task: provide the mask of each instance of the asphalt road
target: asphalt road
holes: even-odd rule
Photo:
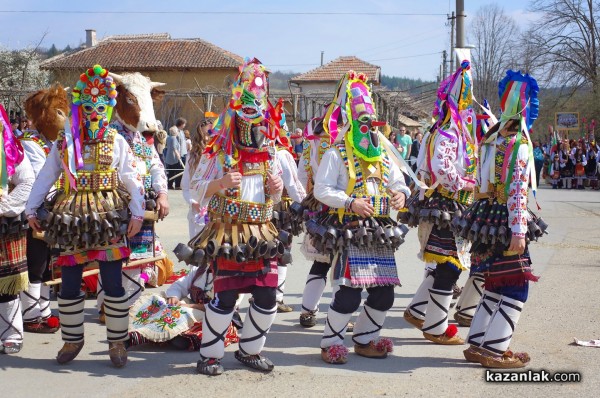
[[[509,396],[597,396],[600,385],[600,350],[570,345],[574,338],[600,339],[599,307],[600,281],[600,192],[551,190],[542,187],[538,195],[544,219],[550,224],[549,235],[531,247],[534,270],[542,278],[532,288],[511,346],[516,350],[527,350],[532,358],[529,370],[566,371],[580,372],[583,380],[578,383],[490,383],[485,381],[485,372],[480,366],[467,363],[462,356],[463,346],[438,346],[423,339],[420,333],[402,320],[402,313],[420,283],[423,265],[416,257],[418,246],[416,231],[411,231],[406,242],[396,254],[403,286],[396,289],[396,301],[386,320],[382,335],[393,339],[395,346],[393,354],[385,360],[372,360],[350,354],[348,364],[341,366],[332,366],[320,361],[319,343],[325,316],[331,296],[329,286],[320,307],[319,324],[310,330],[299,327],[298,319],[302,290],[310,264],[299,252],[299,238],[293,244],[294,263],[289,270],[285,301],[297,310],[288,314],[279,314],[268,337],[264,352],[277,366],[271,374],[265,375],[248,370],[233,358],[234,347],[228,347],[223,363],[227,373],[213,379],[195,373],[195,364],[199,355],[195,352],[181,352],[155,346],[130,350],[128,366],[122,369],[112,367],[108,358],[104,327],[97,323],[94,299],[86,302],[86,344],[78,358],[66,367],[58,365],[54,358],[61,345],[60,334],[50,335],[26,334],[24,349],[15,356],[0,355],[0,385],[2,396],[11,398],[40,396],[61,397],[145,397],[235,396],[258,397],[312,396],[327,397],[380,396]],[[171,191],[172,212],[167,221],[157,224],[162,242],[170,252],[177,243],[187,241],[186,209],[179,191]],[[466,336],[468,329],[460,328],[461,335]],[[345,342],[350,346],[351,342],[348,335]]]

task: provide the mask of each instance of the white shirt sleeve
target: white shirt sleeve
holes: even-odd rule
[[[21,140],[21,143],[25,152],[25,154],[28,158],[33,169],[34,174],[37,178],[37,176],[44,165],[46,161],[46,155],[43,149],[36,143],[30,140]]]
[[[330,207],[335,208],[343,208],[348,197],[345,191],[348,180],[348,175],[339,151],[335,148],[330,148],[323,156],[315,177],[315,181],[314,194],[316,199]]]
[[[27,156],[24,156],[23,160],[20,164],[16,165],[14,174],[10,178],[10,182],[16,187],[9,193],[4,193],[0,198],[0,215],[8,217],[13,217],[22,213],[25,209],[27,199],[30,195],[35,178],[34,172]]]
[[[158,153],[153,145],[146,144],[151,148],[152,156],[151,163],[151,167],[149,173],[151,174],[152,184],[153,190],[158,194],[168,194],[168,181],[166,176],[165,169],[163,164],[160,160]]]
[[[306,195],[305,189],[304,188],[298,177],[297,167],[291,154],[286,150],[279,150],[277,153],[282,172],[281,176],[285,187],[288,194],[291,199],[299,203],[303,200]]]
[[[112,166],[118,170],[120,180],[122,181],[130,195],[131,199],[129,203],[129,207],[133,217],[139,218],[143,218],[145,209],[144,188],[135,164],[136,160],[128,144],[124,138],[117,134],[115,137],[113,152],[113,162]]]
[[[63,170],[62,169],[60,158],[60,153],[58,149],[58,145],[54,145],[46,161],[44,166],[40,171],[36,178],[32,188],[31,193],[27,202],[25,211],[27,216],[35,215],[37,210],[42,204],[46,196],[60,176]]]

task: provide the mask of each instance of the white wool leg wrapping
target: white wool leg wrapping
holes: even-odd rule
[[[463,289],[456,306],[457,313],[465,317],[472,319],[482,296],[484,278],[482,273],[475,273],[469,277]]]
[[[50,301],[50,286],[45,284],[41,284],[40,296],[39,305],[42,319],[45,319],[51,316]]]
[[[222,359],[224,355],[224,344],[226,332],[231,322],[234,311],[226,312],[214,306],[212,301],[206,307],[206,311],[204,317],[204,321],[202,331],[202,339],[200,351],[201,357]]]
[[[22,318],[24,322],[34,322],[41,318],[42,315],[40,307],[41,283],[29,283],[27,290],[20,293],[21,307],[22,314]]]
[[[317,310],[319,303],[326,285],[327,277],[326,275],[319,275],[309,274],[304,288],[302,299],[302,311],[307,312]]]
[[[452,290],[446,291],[431,288],[429,291],[429,300],[427,305],[426,314],[422,330],[424,332],[435,335],[440,335],[446,332],[448,324],[448,314],[453,294]]]
[[[23,322],[21,308],[21,303],[19,298],[6,303],[0,303],[0,341],[14,343],[23,343]]]
[[[344,338],[348,323],[353,313],[345,314],[337,312],[330,307],[328,311],[323,336],[321,342],[321,348],[327,348],[331,346],[344,344]]]
[[[407,308],[414,317],[424,321],[426,315],[427,307],[429,300],[429,289],[431,289],[433,285],[434,280],[434,276],[428,273],[428,274],[422,282],[418,288],[413,298]]]
[[[517,300],[511,299],[503,295],[497,308],[492,316],[482,342],[481,347],[497,354],[502,355],[508,348],[516,326],[520,317],[524,303]]]
[[[363,309],[359,315],[355,323],[352,340],[356,343],[365,345],[374,340],[378,339],[382,327],[386,317],[387,311],[382,311],[376,310],[366,305],[364,305]]]
[[[280,264],[277,268],[278,276],[278,284],[276,292],[276,300],[280,302],[283,301],[283,298],[286,280],[287,270],[288,266],[280,266]]]
[[[116,297],[105,296],[104,304],[106,319],[107,338],[109,342],[119,342],[128,340],[129,314],[129,300],[126,293],[124,296]]]
[[[501,297],[499,294],[484,290],[482,297],[476,309],[471,325],[467,339],[467,343],[477,346],[480,346],[491,319],[492,314],[496,309]]]
[[[240,337],[239,348],[242,354],[247,355],[255,355],[260,354],[264,346],[266,340],[266,336],[269,331],[271,326],[275,319],[277,312],[277,308],[276,306],[270,309],[264,309],[259,307],[253,302],[248,311],[244,323],[244,327]]]
[[[141,295],[141,294],[145,288],[145,281],[141,277],[141,268],[135,268],[133,269],[122,269],[122,278],[123,288],[125,289],[125,293],[128,299],[129,306],[133,305]]]
[[[84,316],[85,296],[83,295],[75,299],[64,299],[58,296],[58,304],[60,319],[62,341],[70,343],[78,343],[84,341]]]
[[[102,283],[101,275],[99,274],[98,273],[97,288],[96,294],[97,296],[97,308],[99,313],[101,311],[102,305],[104,302],[105,295]]]

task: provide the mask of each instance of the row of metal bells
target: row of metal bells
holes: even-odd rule
[[[37,217],[43,230],[45,231],[44,240],[51,246],[58,244],[61,248],[65,249],[88,248],[112,244],[115,239],[119,239],[127,233],[129,221],[129,213],[127,209],[112,210],[105,213],[90,212],[89,214],[83,214],[78,216],[67,213],[55,213],[49,210],[45,207],[41,207],[37,212]]]
[[[371,248],[385,247],[395,250],[405,241],[405,237],[409,229],[406,225],[399,225],[389,218],[379,218],[371,217],[344,224],[339,223],[338,215],[326,215],[316,220],[312,218],[306,222],[306,228],[307,232],[311,237],[315,249],[325,254],[332,254],[338,250],[347,248],[351,245],[358,247]]]
[[[24,212],[19,215],[14,217],[0,217],[0,234],[3,236],[20,233],[28,229],[28,222]]]

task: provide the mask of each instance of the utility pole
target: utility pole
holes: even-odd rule
[[[464,0],[456,0],[456,48],[465,48],[466,44],[465,39],[465,21],[466,15],[464,9]],[[461,60],[457,58],[457,65],[460,65]]]
[[[324,52],[325,51],[321,51],[321,60],[320,65],[323,66]]]
[[[450,44],[450,73],[454,73],[454,48],[455,28],[455,22],[456,18],[454,10],[449,18],[451,27]],[[444,73],[444,78],[446,75],[446,73]],[[445,71],[445,66],[444,69]]]
[[[443,52],[443,61],[442,76],[441,80],[445,79],[445,78],[447,75],[447,52],[445,49]],[[452,68],[451,71],[452,73]]]

